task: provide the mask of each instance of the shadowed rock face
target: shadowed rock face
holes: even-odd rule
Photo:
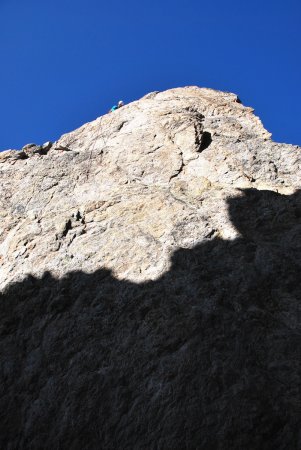
[[[234,94],[192,87],[150,94],[65,135],[51,145],[25,146],[21,152],[11,150],[0,153],[1,190],[0,195],[0,353],[0,449],[190,450],[300,449],[300,321],[301,207],[300,178],[301,156],[300,147],[274,143],[251,108],[244,107]]]
[[[300,449],[300,339],[301,191],[289,196],[266,191],[246,190],[238,197],[228,199],[229,217],[242,236],[228,241],[216,237],[190,249],[180,249],[174,253],[170,270],[157,280],[139,284],[114,278],[109,270],[98,270],[94,273],[73,272],[58,280],[46,273],[41,279],[29,276],[22,282],[11,285],[1,299],[1,448],[122,449]]]

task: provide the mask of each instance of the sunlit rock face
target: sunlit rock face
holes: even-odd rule
[[[300,422],[300,317],[301,215],[300,174],[301,154],[300,147],[274,143],[251,108],[243,106],[235,94],[194,87],[187,87],[152,93],[63,136],[57,142],[42,145],[28,144],[20,151],[11,150],[0,153],[1,193],[0,255],[1,383],[0,448],[15,449],[205,449],[301,449]]]
[[[40,151],[32,144],[24,147],[24,152],[5,152],[0,154],[1,186],[1,287],[14,280],[20,280],[27,274],[42,275],[46,270],[59,277],[73,270],[93,271],[105,267],[111,269],[116,277],[137,282],[159,278],[169,267],[171,254],[179,247],[191,247],[204,240],[218,236],[227,239],[234,239],[238,234],[228,217],[226,199],[239,193],[241,188],[267,189],[286,193],[299,186],[300,150],[295,146],[274,144],[251,108],[244,107],[233,94],[192,87],[149,94],[143,98],[61,137],[47,152]]]

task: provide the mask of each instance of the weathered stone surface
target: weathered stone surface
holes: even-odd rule
[[[252,110],[238,103],[235,95],[206,89],[184,88],[153,94],[122,108],[113,114],[106,115],[62,137],[45,156],[38,155],[34,144],[27,145],[25,151],[31,152],[31,158],[18,161],[18,166],[8,164],[1,170],[2,188],[1,196],[2,228],[0,252],[3,259],[0,286],[4,287],[9,281],[19,280],[27,274],[41,275],[50,270],[56,277],[72,270],[92,271],[102,267],[111,268],[117,277],[137,281],[156,278],[166,271],[172,251],[186,241],[191,247],[213,232],[226,239],[237,237],[237,232],[227,217],[226,197],[237,194],[239,188],[257,188],[289,193],[299,186],[300,149],[296,147],[273,143]],[[70,221],[70,225],[65,235],[56,230]],[[204,134],[207,139],[208,148],[201,148]],[[183,228],[183,222],[190,223],[189,228]],[[33,213],[37,217],[34,221],[29,217]]]
[[[300,448],[301,440],[298,434],[300,381],[298,377],[300,334],[300,248],[301,212],[300,175],[301,154],[300,147],[274,143],[251,108],[243,106],[234,94],[191,87],[152,93],[63,136],[51,146],[0,153],[1,166],[0,284],[3,294],[0,304],[2,368],[1,410],[6,412],[1,428],[5,430],[0,439],[3,448],[204,449],[273,449]]]

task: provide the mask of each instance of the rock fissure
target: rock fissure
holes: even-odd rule
[[[71,219],[69,219],[65,224],[64,229],[62,231],[62,237],[66,237],[68,233],[72,228],[72,226]]]
[[[176,168],[176,172],[170,176],[169,181],[170,183],[171,179],[172,179],[176,177],[181,174],[182,171],[185,165],[184,162],[183,158],[183,154],[181,151],[179,154],[181,158],[181,161],[180,166],[177,170]]]

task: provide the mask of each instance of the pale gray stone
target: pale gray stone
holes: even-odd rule
[[[0,249],[3,260],[0,282],[2,289],[9,282],[22,279],[27,274],[41,275],[47,270],[60,277],[71,270],[93,271],[102,267],[112,269],[116,277],[138,282],[159,277],[167,270],[173,249],[182,245],[183,240],[195,245],[206,237],[205,221],[223,238],[232,239],[238,236],[227,215],[226,198],[239,194],[241,188],[266,189],[281,193],[292,193],[300,184],[299,170],[301,162],[300,147],[274,143],[251,108],[241,105],[234,94],[193,87],[151,93],[142,99],[84,125],[78,129],[61,137],[53,146],[49,141],[41,147],[29,143],[23,149],[29,159],[22,159],[22,153],[0,153],[2,172],[1,209],[13,214],[7,214],[1,225],[2,231]],[[63,251],[85,255],[80,263],[71,259],[62,266],[60,254],[46,251],[56,233],[56,222],[68,223],[74,210],[80,210],[87,224],[93,222],[93,236],[90,240],[90,226],[86,224],[86,233],[75,238]],[[29,212],[38,216],[43,238],[33,236],[34,249],[24,258],[13,257],[23,235],[27,234]],[[178,229],[192,213],[198,226],[184,229],[182,236]],[[24,208],[13,226],[17,203]],[[146,235],[152,242],[152,252],[146,252],[147,244]],[[67,154],[57,150],[69,150]],[[37,152],[40,159],[33,158]]]
[[[183,450],[297,449],[300,418],[300,288],[301,248],[300,147],[275,143],[251,108],[242,105],[236,95],[204,88],[187,87],[153,93],[62,136],[53,145],[27,146],[20,152],[10,150],[0,153],[1,188],[0,197],[0,287],[3,293],[0,301],[1,347],[1,448],[43,449],[138,449]]]

